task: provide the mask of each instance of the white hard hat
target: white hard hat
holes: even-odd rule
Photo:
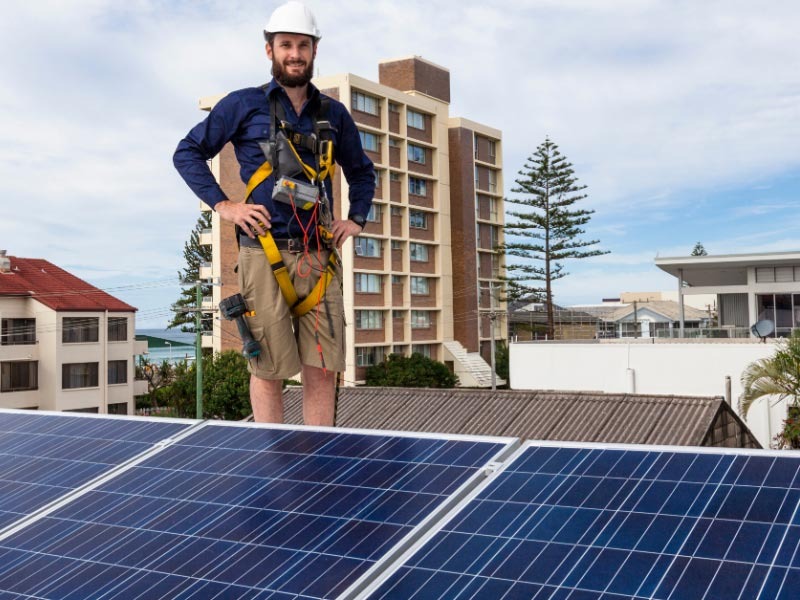
[[[280,33],[291,33],[308,35],[319,41],[321,37],[321,33],[317,25],[316,19],[310,9],[300,2],[294,0],[290,0],[276,9],[272,14],[264,30],[265,39],[271,34]]]

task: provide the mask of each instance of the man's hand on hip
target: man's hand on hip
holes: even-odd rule
[[[357,235],[362,231],[362,227],[350,220],[334,220],[331,228],[331,232],[333,235],[333,243],[336,248],[340,249],[347,238]]]
[[[218,203],[214,206],[214,210],[219,214],[222,219],[232,222],[240,227],[251,239],[255,239],[255,234],[263,236],[270,227],[271,215],[263,205],[255,204],[237,203],[226,200]]]

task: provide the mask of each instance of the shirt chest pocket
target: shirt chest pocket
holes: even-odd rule
[[[240,138],[241,141],[265,141],[269,139],[269,133],[270,121],[268,115],[257,115],[248,121],[244,126],[241,133]]]

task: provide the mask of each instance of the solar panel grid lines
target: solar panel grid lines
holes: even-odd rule
[[[347,432],[215,423],[210,423],[121,472],[39,520],[0,545],[0,551],[10,566],[0,558],[0,589],[42,598],[270,598],[332,598],[411,534],[461,487],[479,480],[484,464],[510,450],[511,440],[361,432]],[[20,573],[51,573],[46,579],[19,578]],[[270,465],[266,472],[258,459]]]
[[[0,409],[0,489],[4,492],[0,498],[0,539],[24,525],[30,519],[62,501],[65,496],[95,482],[104,475],[122,467],[136,456],[168,440],[173,436],[198,422],[172,419],[155,420],[125,417],[102,417],[86,414],[66,415],[62,413]]]
[[[800,585],[800,514],[800,458],[786,453],[586,444],[528,443],[495,475],[473,491],[438,528],[433,529],[398,561],[399,565],[374,582],[359,598],[499,598],[640,599],[792,598]]]

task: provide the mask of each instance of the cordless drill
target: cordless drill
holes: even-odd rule
[[[244,317],[247,312],[247,308],[244,299],[241,294],[236,294],[220,301],[219,306],[220,311],[226,320],[235,320],[243,345],[242,353],[247,359],[257,357],[260,353],[260,345],[253,337]]]

